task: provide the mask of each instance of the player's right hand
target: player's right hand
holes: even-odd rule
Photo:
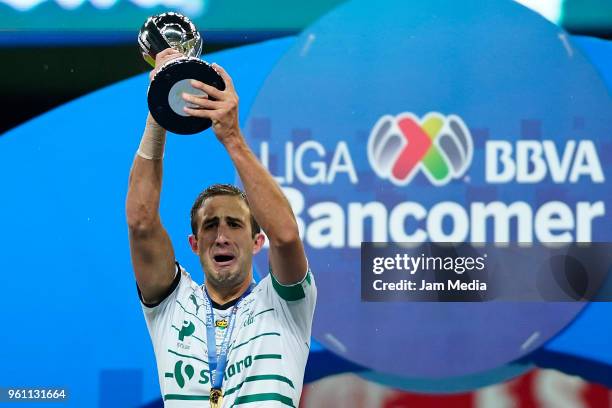
[[[151,81],[159,69],[161,67],[170,60],[178,58],[184,56],[183,54],[176,50],[172,48],[167,48],[156,55],[155,64],[155,68],[150,72],[149,77]]]

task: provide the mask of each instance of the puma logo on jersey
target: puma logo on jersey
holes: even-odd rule
[[[196,316],[198,313],[199,309],[202,305],[197,303],[197,299],[195,295],[193,294],[192,293],[189,297],[190,300],[192,301],[196,308]]]

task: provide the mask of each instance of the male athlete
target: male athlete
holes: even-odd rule
[[[232,406],[263,407],[298,406],[308,352],[316,292],[293,213],[281,190],[247,145],[238,125],[238,98],[231,79],[221,66],[213,66],[225,81],[226,90],[222,91],[194,80],[192,85],[212,97],[183,94],[191,108],[184,108],[188,115],[212,119],[214,133],[229,154],[243,183],[246,195],[233,186],[215,185],[202,192],[194,204],[191,213],[192,235],[188,238],[191,249],[198,256],[206,278],[205,285],[197,285],[175,259],[172,243],[160,220],[159,207],[166,132],[149,115],[143,136],[131,170],[126,206],[132,262],[147,324],[156,357],[161,391],[166,407],[228,407]],[[268,237],[270,274],[256,285],[253,283],[252,258],[263,246],[264,240],[259,224]],[[168,48],[156,56],[156,67],[183,54]],[[202,161],[208,160],[203,152]]]

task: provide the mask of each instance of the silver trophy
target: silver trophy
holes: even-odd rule
[[[225,90],[225,84],[222,78],[210,65],[199,58],[202,50],[202,37],[192,22],[186,17],[178,13],[169,12],[147,18],[139,32],[138,41],[144,58],[151,66],[155,67],[155,58],[158,53],[168,48],[172,48],[182,53],[183,57],[171,60],[158,68],[156,73],[150,84],[148,92],[148,102],[149,110],[155,120],[168,131],[179,134],[194,134],[209,128],[212,124],[209,119],[188,116],[182,109],[189,104],[182,99],[182,93],[203,94],[203,92],[191,86],[190,81],[194,79],[213,86],[221,90]]]

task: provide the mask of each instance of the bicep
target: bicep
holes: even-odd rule
[[[169,237],[166,231],[161,224],[159,224],[146,231],[138,231],[131,228],[129,232],[131,259],[137,283],[143,298],[148,303],[155,303],[166,293],[172,284],[175,273],[174,251]]]

